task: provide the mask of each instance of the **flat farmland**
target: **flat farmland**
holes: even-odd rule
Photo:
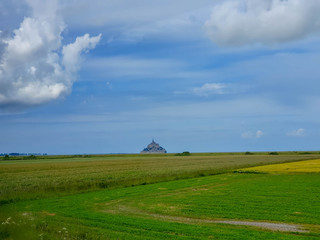
[[[275,156],[269,155],[251,155],[237,154],[231,155],[223,154],[219,155],[209,154],[200,154],[189,156],[159,155],[124,155],[96,156],[84,158],[80,157],[66,157],[48,158],[32,160],[18,160],[0,161],[0,201],[5,202],[19,199],[34,198],[41,197],[53,194],[68,194],[80,191],[94,190],[103,188],[124,187],[193,177],[209,175],[225,172],[239,168],[276,163],[280,163],[306,159],[312,159],[320,156],[320,155],[279,155]]]
[[[319,206],[320,176],[318,172],[303,172],[273,174],[247,171],[248,167],[269,166],[280,166],[281,163],[306,165],[303,160],[320,158],[318,154],[293,154],[289,153],[276,155],[262,154],[247,155],[240,154],[196,154],[189,156],[159,155],[146,156],[134,155],[119,155],[95,156],[88,158],[77,157],[0,161],[1,200],[0,213],[1,220],[0,239],[319,239],[320,210]]]

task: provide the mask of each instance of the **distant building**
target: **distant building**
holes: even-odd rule
[[[147,154],[160,153],[167,153],[167,151],[152,139],[152,142],[145,148],[139,153],[143,154]]]

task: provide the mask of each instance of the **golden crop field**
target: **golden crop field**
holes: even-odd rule
[[[313,160],[308,160],[295,162],[287,163],[275,164],[262,166],[252,167],[244,169],[246,171],[255,171],[259,172],[276,173],[320,173],[320,159],[317,159]]]

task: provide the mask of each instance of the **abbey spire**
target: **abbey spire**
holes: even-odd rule
[[[161,153],[167,153],[167,151],[152,139],[152,142],[145,148],[139,153],[144,154]]]

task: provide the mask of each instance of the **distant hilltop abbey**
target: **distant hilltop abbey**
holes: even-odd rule
[[[152,139],[152,142],[145,148],[139,153],[144,154],[161,153],[167,153],[167,151]]]

